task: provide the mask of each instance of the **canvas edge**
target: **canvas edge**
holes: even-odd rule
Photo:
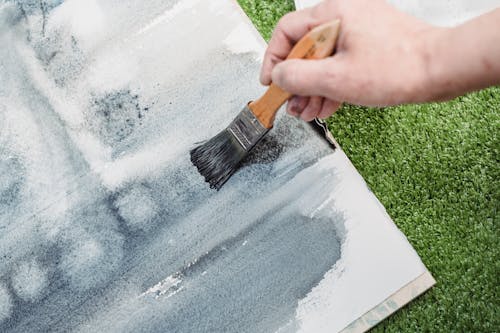
[[[412,281],[407,284],[380,303],[341,330],[339,333],[358,333],[365,332],[374,327],[387,318],[414,300],[433,287],[436,283],[436,281],[430,272],[427,270]],[[294,2],[297,10],[302,9],[306,7],[301,0],[295,0]],[[340,147],[337,142],[333,139],[337,147]]]
[[[338,333],[360,333],[365,332],[374,327],[387,318],[427,291],[435,285],[436,281],[429,271],[426,271],[393,294],[351,323]]]
[[[365,332],[374,327],[387,318],[427,291],[435,285],[436,281],[428,270],[411,281],[380,303],[352,322],[338,333],[360,333]],[[321,136],[321,133],[324,128],[325,122],[319,118],[307,123],[324,139],[334,150],[337,148],[341,149],[330,131]],[[229,1],[237,8],[243,18],[251,28],[252,33],[260,43],[264,50],[268,44],[256,28],[250,18],[236,0]],[[302,8],[300,1],[296,0],[295,5],[297,9]]]
[[[374,327],[387,318],[430,289],[436,284],[436,281],[430,272],[428,270],[401,288],[390,296],[357,319],[352,322],[338,333],[360,333],[365,332]],[[255,27],[252,21],[240,5],[237,0],[231,0],[231,2],[238,10],[243,18],[249,25],[253,33],[264,49],[267,47],[267,43],[260,33]],[[331,145],[333,149],[341,147],[330,132],[324,135],[324,139]],[[319,119],[308,123],[309,125],[317,130],[324,127],[317,123]],[[295,1],[296,8],[301,8],[300,1]]]
[[[230,1],[237,10],[241,15],[243,19],[244,19],[251,29],[250,29],[256,38],[260,43],[264,51],[267,47],[267,43],[263,37],[256,28],[250,18],[246,13],[237,0],[230,0]]]

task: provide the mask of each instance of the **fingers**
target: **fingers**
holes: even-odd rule
[[[265,54],[261,71],[260,79],[262,84],[267,85],[271,84],[271,73],[274,66],[285,59],[290,52],[294,44],[312,28],[315,24],[315,20],[311,14],[311,9],[302,10],[290,13],[281,18],[275,30],[274,31]]]
[[[305,121],[311,121],[315,118],[316,118],[318,114],[321,110],[324,102],[324,98],[316,96],[309,98],[309,102],[300,115],[301,118]]]
[[[307,121],[311,121],[315,118],[327,118],[337,111],[341,105],[340,102],[316,96],[317,97],[293,96],[289,101],[287,105],[287,112],[291,115],[296,117],[300,116],[303,120]]]
[[[337,111],[341,105],[341,103],[340,102],[328,99],[325,99],[324,101],[321,109],[317,116],[317,118],[319,118],[323,119],[327,118]]]
[[[291,115],[297,117],[299,116],[308,104],[309,102],[309,97],[297,96],[295,96],[291,98],[287,104],[287,112]]]
[[[306,96],[320,96],[336,100],[343,100],[345,82],[348,78],[347,71],[340,57],[336,56],[320,60],[301,60],[295,59],[291,60],[287,60],[275,66],[272,72],[272,82],[284,90],[295,95]]]

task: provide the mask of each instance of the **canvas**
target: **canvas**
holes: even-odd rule
[[[339,147],[315,132],[312,126],[281,112],[274,128],[220,192],[210,190],[189,159],[189,150],[201,141],[210,138],[227,125],[247,102],[264,92],[257,80],[265,44],[235,2],[192,0],[78,0],[26,1],[2,0],[0,8],[0,214],[0,332],[265,332],[366,330],[435,283],[419,258]]]

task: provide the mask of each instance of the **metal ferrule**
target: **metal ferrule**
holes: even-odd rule
[[[241,145],[247,152],[251,150],[269,130],[263,126],[253,113],[247,105],[232,122],[227,129],[238,141]]]

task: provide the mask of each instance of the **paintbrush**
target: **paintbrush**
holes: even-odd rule
[[[280,108],[292,95],[272,83],[262,97],[255,101],[249,103],[230,124],[228,127],[214,137],[190,151],[191,161],[212,188],[219,190],[237,169],[240,163],[250,151],[267,133],[273,126],[276,113]],[[286,59],[300,58],[305,59],[320,59],[330,56],[333,52],[339,32],[340,20],[334,20],[313,29],[297,42]]]

